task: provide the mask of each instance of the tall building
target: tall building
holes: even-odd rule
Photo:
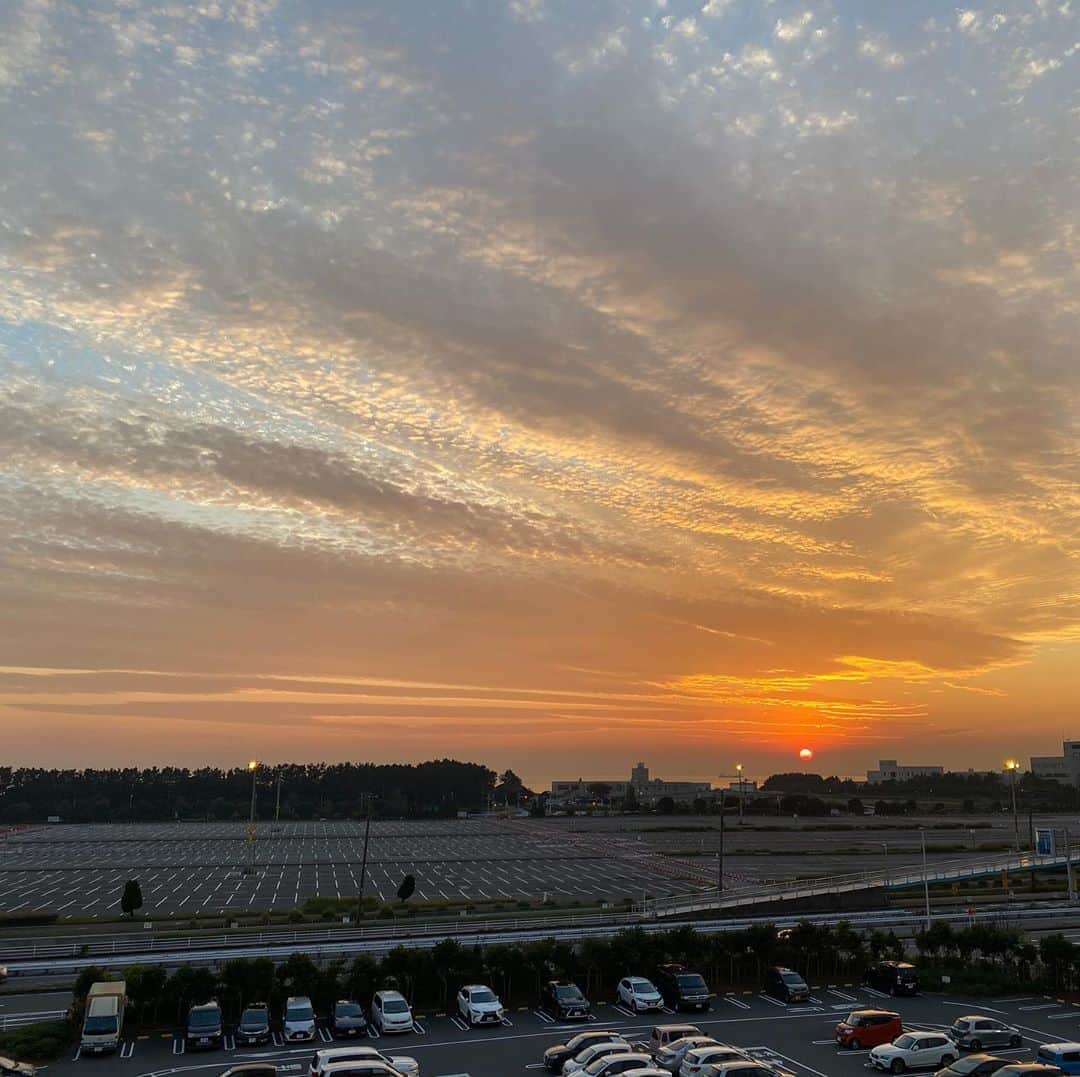
[[[640,762],[632,769],[631,778],[631,785],[635,787],[640,787],[647,786],[649,782],[649,769],[644,762]]]
[[[936,765],[901,765],[895,760],[879,760],[877,770],[867,770],[867,782],[875,784],[890,781],[906,781],[914,778],[940,776],[944,773],[944,767]]]
[[[1031,773],[1036,777],[1052,779],[1065,784],[1080,785],[1080,741],[1068,740],[1063,742],[1063,752],[1061,756],[1047,757],[1031,757],[1030,762]]]

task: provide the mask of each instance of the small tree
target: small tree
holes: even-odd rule
[[[143,899],[138,879],[130,879],[125,884],[121,899],[121,911],[133,918],[135,912],[143,906]]]
[[[415,891],[416,885],[415,877],[411,874],[406,874],[403,879],[397,891],[397,896],[402,903],[406,902],[412,895]]]

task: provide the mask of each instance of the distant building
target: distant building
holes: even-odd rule
[[[935,765],[901,765],[895,760],[879,760],[877,770],[867,770],[867,782],[874,784],[891,781],[906,781],[916,778],[941,776],[944,772],[944,767]]]
[[[630,781],[598,779],[587,780],[579,778],[575,781],[552,781],[548,802],[549,806],[586,806],[600,799],[617,803],[625,800],[631,791],[638,803],[644,806],[653,806],[661,799],[669,797],[677,803],[690,803],[696,798],[709,796],[713,791],[709,782],[667,781],[650,777],[649,769],[644,762],[640,762],[632,769]],[[597,797],[597,792],[602,789],[607,790],[602,798]]]
[[[1031,773],[1036,777],[1055,780],[1064,784],[1080,785],[1080,741],[1063,741],[1063,752],[1061,756],[1047,757],[1031,757],[1030,762]]]

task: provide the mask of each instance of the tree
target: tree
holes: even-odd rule
[[[406,873],[397,891],[397,896],[402,903],[406,902],[414,893],[416,886],[416,881],[414,875]]]
[[[138,879],[130,879],[125,884],[121,899],[121,911],[133,918],[135,912],[143,906],[143,899]]]
[[[666,796],[659,799],[656,805],[656,809],[657,813],[667,815],[675,813],[675,803],[672,797]]]
[[[850,814],[857,815],[864,815],[864,805],[861,799],[857,797],[853,797],[848,800],[847,809]]]
[[[611,793],[611,787],[608,783],[600,782],[595,782],[588,785],[587,790],[593,799],[602,803],[606,802]]]

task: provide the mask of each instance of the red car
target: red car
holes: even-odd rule
[[[903,1032],[902,1022],[899,1014],[894,1012],[874,1009],[853,1010],[844,1020],[837,1024],[835,1031],[836,1042],[841,1046],[855,1050],[890,1043]]]

